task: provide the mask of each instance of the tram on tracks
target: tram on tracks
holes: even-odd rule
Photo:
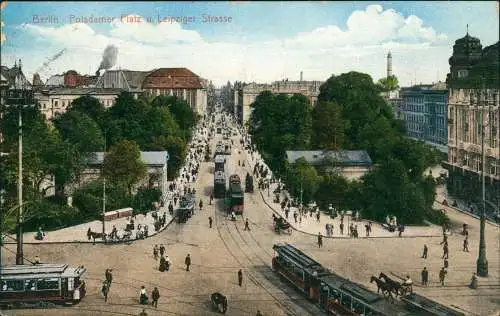
[[[244,195],[243,190],[241,184],[241,180],[239,176],[234,174],[229,177],[229,193],[228,191],[229,199],[229,206],[231,211],[238,215],[243,214],[244,204]]]
[[[5,309],[11,308],[42,307],[51,307],[56,304],[71,305],[75,304],[85,297],[86,291],[86,286],[82,276],[88,271],[83,266],[77,267],[72,267],[67,264],[36,264],[34,265],[6,265],[1,267],[0,276],[0,308]]]
[[[213,194],[215,198],[225,198],[226,192],[226,177],[224,171],[216,171],[214,174],[214,194]]]
[[[280,276],[306,295],[308,299],[330,315],[355,316],[404,316],[409,315],[450,316],[464,316],[464,314],[455,311],[434,301],[415,294],[410,294],[400,301],[391,301],[371,290],[338,275],[326,269],[317,262],[291,244],[274,244],[275,255],[272,260],[272,267]],[[415,301],[426,303],[419,304]]]
[[[220,171],[224,172],[225,170],[225,164],[226,160],[225,156],[221,155],[216,155],[214,159],[214,172]]]

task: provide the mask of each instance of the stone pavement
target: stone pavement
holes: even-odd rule
[[[365,226],[369,222],[364,220],[357,221],[353,221],[353,216],[349,215],[344,215],[344,230],[342,235],[340,231],[340,216],[334,219],[323,212],[320,212],[320,220],[318,221],[314,212],[311,217],[309,211],[306,216],[298,216],[298,221],[295,223],[293,215],[295,211],[299,213],[297,207],[291,207],[287,221],[289,222],[294,229],[306,233],[316,235],[320,232],[325,238],[351,238],[348,234],[348,226],[352,223],[358,227],[359,238],[366,238],[366,233]],[[405,226],[405,230],[401,237],[442,237],[442,227],[435,225],[429,226]],[[274,194],[272,192],[276,189],[278,184],[276,183],[270,185],[269,193],[267,189],[261,191],[262,197],[267,205],[277,214],[285,218],[285,213],[281,208],[280,204],[273,201]],[[398,232],[390,232],[382,227],[381,223],[372,222],[372,230],[368,238],[383,238],[398,237]],[[252,165],[252,170],[255,162],[264,163],[259,154],[254,154],[254,160],[247,152],[247,161]],[[333,225],[333,234],[331,237],[327,236],[325,225],[328,223]],[[283,200],[284,195],[289,193],[282,191],[280,199]]]

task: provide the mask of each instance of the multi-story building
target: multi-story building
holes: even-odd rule
[[[306,81],[302,80],[302,72],[300,81],[288,81],[288,79],[280,81],[276,81],[270,84],[259,84],[255,83],[245,84],[241,84],[235,91],[235,101],[238,100],[238,104],[236,107],[241,108],[241,122],[243,123],[247,122],[250,117],[252,110],[250,106],[255,100],[258,95],[264,91],[270,91],[279,94],[286,94],[290,96],[297,94],[301,94],[305,96],[312,105],[316,105],[319,94],[319,88],[325,82],[317,81]]]
[[[400,98],[392,100],[397,108],[396,117],[404,121],[408,136],[428,143],[436,147],[443,152],[447,152],[447,107],[448,91],[444,89],[442,84],[434,84],[432,85],[420,85],[407,88],[402,88],[399,93]]]
[[[35,92],[35,98],[40,105],[40,110],[48,120],[52,119],[57,114],[66,112],[68,108],[74,100],[80,97],[88,95],[98,99],[105,108],[108,108],[114,105],[116,99],[123,90],[121,89],[105,88],[78,88],[56,87],[58,88],[45,89]]]
[[[448,120],[448,161],[443,165],[449,170],[448,193],[471,202],[482,200],[481,190],[482,186],[481,177],[484,162],[484,174],[486,181],[486,201],[490,212],[500,205],[500,172],[499,119],[500,85],[499,42],[483,49],[479,39],[472,37],[468,33],[465,37],[458,39],[453,47],[453,54],[449,60],[450,72],[447,77],[447,84],[449,91]]]
[[[132,94],[136,100],[143,92],[141,87],[145,77],[152,71],[142,71],[120,70],[107,70],[98,80],[95,87],[101,88],[122,89]]]
[[[203,86],[201,78],[191,71],[186,68],[160,68],[146,75],[142,84],[142,88],[146,96],[153,97],[161,95],[172,95],[181,98],[187,102],[193,110],[202,115],[206,112],[207,102],[207,89]]]

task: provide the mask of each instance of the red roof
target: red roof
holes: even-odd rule
[[[142,87],[144,89],[202,89],[203,87],[198,76],[186,68],[161,68],[154,71],[145,77]]]

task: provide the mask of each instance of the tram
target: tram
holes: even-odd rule
[[[225,156],[221,155],[216,155],[214,159],[214,163],[215,167],[214,168],[214,172],[220,171],[224,172],[225,168],[225,163],[226,159]]]
[[[1,267],[0,276],[0,306],[2,309],[19,307],[48,307],[56,303],[68,305],[72,305],[77,303],[86,296],[86,286],[82,276],[88,271],[83,266],[77,267],[71,267],[67,264],[37,264],[35,265],[7,265]]]
[[[292,245],[286,244],[274,244],[275,255],[272,260],[272,267],[280,276],[306,295],[309,300],[331,315],[353,316],[357,315],[372,316],[392,316],[421,315],[444,316],[462,316],[464,315],[429,299],[425,299],[425,307],[416,303],[417,299],[406,298],[401,302],[391,302],[375,292],[348,280],[326,269],[317,262]],[[411,300],[413,304],[408,304],[407,300]],[[423,298],[417,301],[424,302]]]
[[[226,193],[226,177],[224,172],[222,171],[216,171],[214,174],[214,197],[217,198],[224,198]]]
[[[243,214],[244,204],[244,194],[242,189],[240,177],[236,174],[232,174],[229,179],[229,204],[231,211],[238,215]]]

